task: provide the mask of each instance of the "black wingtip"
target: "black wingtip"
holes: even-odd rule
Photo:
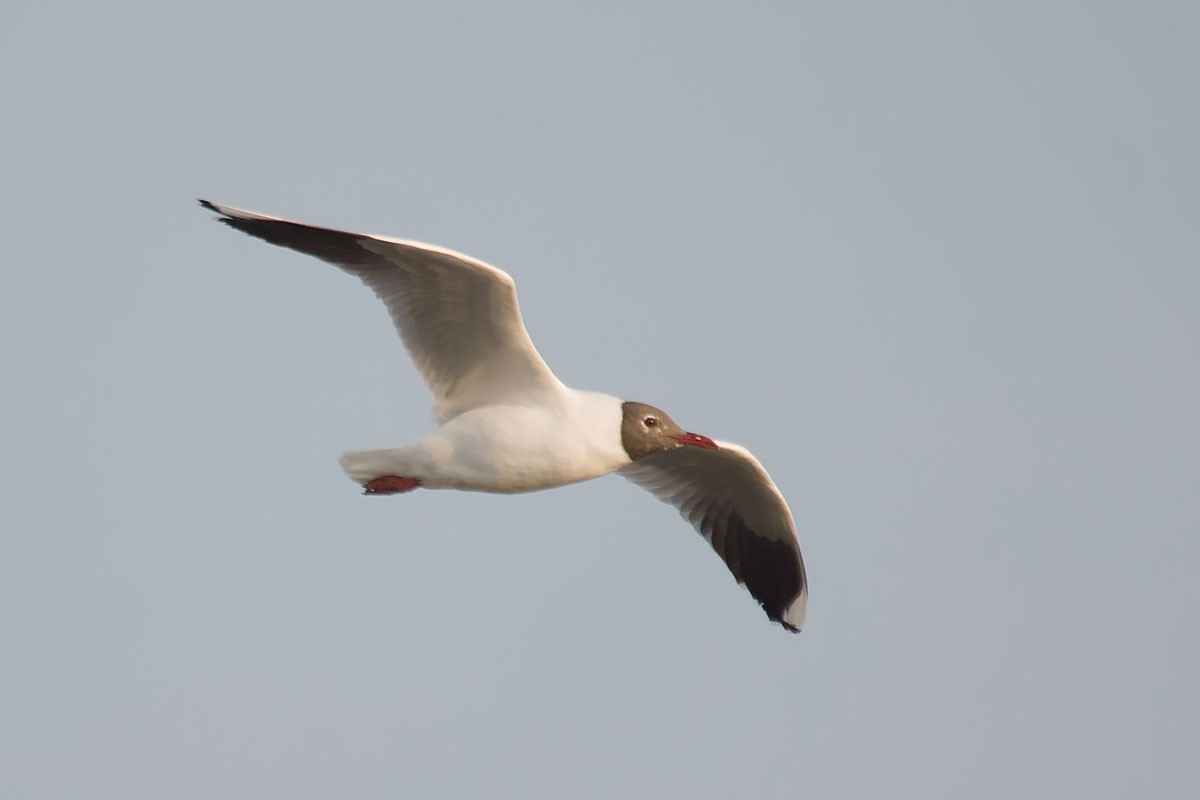
[[[777,611],[770,608],[764,603],[760,602],[760,604],[770,621],[776,623],[789,632],[795,634],[800,633],[802,629],[789,622],[785,617],[788,607],[785,607]]]
[[[239,229],[246,230],[246,227],[241,227],[237,224],[240,220],[224,211],[213,203],[207,200],[198,198],[197,201],[202,207],[219,215],[216,219],[217,221]]]

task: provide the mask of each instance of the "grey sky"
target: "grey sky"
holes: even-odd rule
[[[0,347],[7,377],[0,407],[0,628],[6,644],[0,696],[0,797],[446,797],[1195,797],[1200,531],[1198,124],[1199,12],[1193,3],[334,4],[318,11],[291,3],[113,3],[11,8],[0,33],[5,118],[0,213],[8,281],[0,297]],[[521,498],[430,492],[363,499],[336,465],[342,450],[402,444],[430,430],[430,402],[376,299],[337,269],[229,232],[193,203],[197,196],[317,223],[422,239],[471,253],[514,275],[534,342],[565,382],[660,405],[688,429],[746,444],[769,468],[796,513],[813,592],[805,633],[791,637],[768,621],[675,511],[616,477]]]

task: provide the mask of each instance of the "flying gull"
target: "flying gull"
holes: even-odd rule
[[[347,232],[314,226],[201,200],[200,205],[219,214],[219,221],[255,237],[326,260],[362,280],[383,301],[414,364],[433,395],[436,432],[405,447],[345,453],[340,462],[345,471],[369,495],[397,494],[420,488],[512,493],[535,491],[617,473],[676,507],[707,541],[773,621],[796,633],[803,625],[807,599],[806,577],[793,519],[782,494],[757,459],[744,448],[684,430],[658,407],[564,386],[541,358],[524,326],[511,276],[479,260],[441,247],[389,237]]]

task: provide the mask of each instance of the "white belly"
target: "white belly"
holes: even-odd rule
[[[345,454],[341,463],[351,478],[362,483],[385,474],[419,479],[423,488],[443,488],[508,493],[533,491],[599,477],[630,462],[620,441],[621,401],[604,395],[574,391],[564,402],[549,407],[491,406],[471,410],[455,417],[431,435],[407,447]]]

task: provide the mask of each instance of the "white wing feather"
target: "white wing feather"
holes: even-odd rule
[[[540,393],[562,393],[566,388],[551,371],[534,346],[523,323],[513,280],[508,274],[481,261],[441,247],[389,237],[333,230],[200,200],[204,206],[222,215],[221,222],[264,240],[321,258],[360,278],[384,302],[410,356],[434,398],[434,415],[439,424],[477,406],[525,400]]]

